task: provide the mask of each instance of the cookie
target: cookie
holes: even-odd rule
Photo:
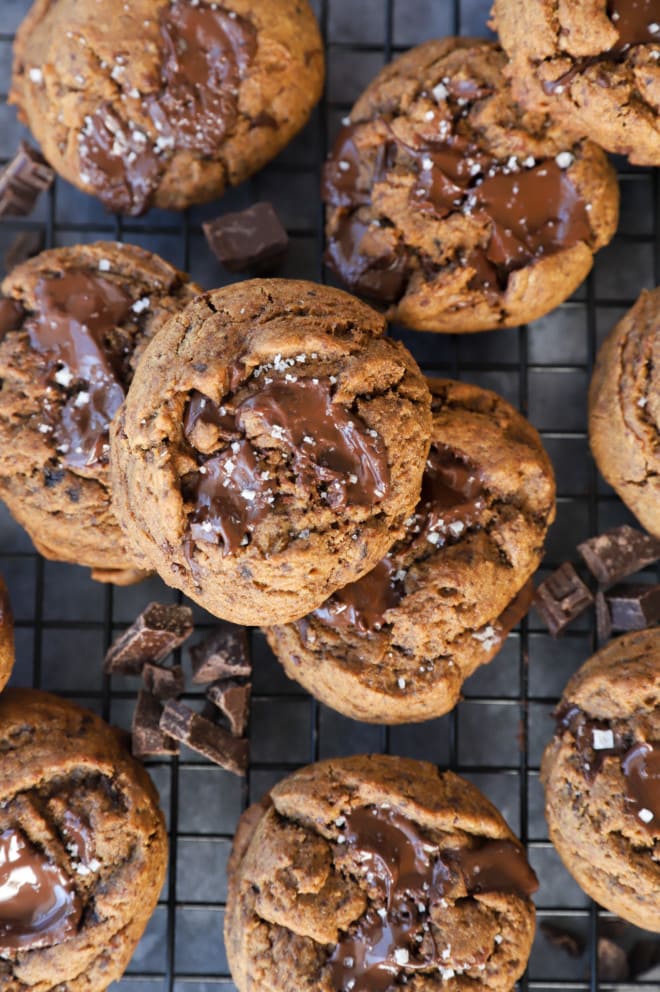
[[[524,112],[515,104],[503,72],[506,59],[500,48],[484,40],[449,38],[415,47],[382,70],[356,103],[338,138],[324,171],[323,196],[327,206],[328,264],[352,290],[388,306],[389,317],[419,331],[470,332],[511,326],[536,319],[556,307],[573,292],[590,271],[594,252],[608,243],[615,231],[618,217],[617,179],[603,152],[593,144],[567,139],[564,130],[543,113]]]
[[[650,292],[644,291],[634,306],[615,327],[601,348],[597,358],[589,394],[589,429],[591,449],[601,473],[645,528],[660,539],[660,448],[657,441],[660,428],[660,287]]]
[[[660,864],[656,855],[660,841],[660,628],[625,634],[595,654],[569,681],[557,712],[557,730],[543,757],[541,775],[545,790],[547,819],[551,839],[565,865],[584,891],[608,910],[646,930],[660,932]]]
[[[11,604],[8,591],[4,581],[0,576],[0,692],[5,687],[11,675],[15,661],[14,626]]]
[[[560,125],[579,138],[589,138],[609,151],[628,156],[631,162],[642,165],[660,165],[660,126],[658,122],[660,107],[660,5],[654,0],[569,0],[493,0],[493,24],[511,61],[508,70],[516,99],[532,110],[551,113]]]
[[[135,0],[108,7],[99,0],[37,0],[16,34],[11,100],[19,109],[19,116],[31,129],[52,166],[68,181],[99,198],[110,211],[137,215],[152,206],[175,210],[220,197],[228,186],[238,185],[273,158],[304,125],[321,94],[324,76],[324,57],[318,26],[307,0],[272,0],[256,4],[250,1]]]
[[[4,757],[0,766],[0,987],[15,992],[101,992],[122,975],[155,907],[165,876],[167,857],[167,837],[155,789],[143,768],[130,757],[121,735],[90,712],[48,694],[31,690],[7,690],[0,698],[0,749]]]
[[[369,571],[393,543],[417,501],[430,440],[430,392],[415,362],[401,343],[382,337],[386,322],[372,310],[341,291],[302,281],[252,280],[206,294],[170,320],[146,351],[112,431],[113,488],[118,515],[145,565],[215,615],[246,625],[293,621],[321,604],[331,593]]]
[[[467,989],[509,992],[525,968],[534,933],[534,908],[530,897],[538,885],[520,844],[497,811],[474,786],[450,772],[442,773],[428,763],[380,755],[331,760],[307,767],[279,783],[263,803],[248,810],[240,824],[230,861],[225,936],[229,964],[238,992],[308,990],[318,992],[368,992],[406,986],[416,990]]]
[[[405,535],[365,577],[332,595],[321,607],[295,623],[266,630],[268,641],[288,674],[324,703],[357,720],[389,724],[425,720],[447,713],[457,703],[464,680],[498,653],[510,629],[527,613],[533,593],[529,579],[540,563],[545,534],[555,512],[553,470],[537,433],[523,417],[494,392],[450,380],[430,380],[433,418],[432,439],[418,506],[407,523]]]
[[[161,258],[135,246],[101,242],[47,251],[15,269],[1,284],[5,298],[0,297],[0,496],[45,557],[91,567],[95,579],[123,584],[141,576],[114,515],[110,489],[108,425],[123,399],[141,350],[166,319],[202,291]]]

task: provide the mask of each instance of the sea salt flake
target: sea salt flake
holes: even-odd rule
[[[648,824],[654,819],[654,815],[652,811],[646,808],[643,808],[639,810],[638,816],[643,822]]]
[[[565,151],[558,154],[555,159],[556,163],[560,169],[567,169],[573,164],[574,160],[574,156],[569,151]]]
[[[111,262],[107,259],[100,259],[98,263],[98,267],[99,271],[105,272],[109,271],[111,267]]]
[[[454,521],[448,525],[448,529],[452,535],[452,536],[457,537],[461,535],[465,529],[464,523],[460,521]]]
[[[64,366],[55,373],[54,378],[56,382],[64,387],[68,387],[75,378],[68,367]]]
[[[438,545],[441,539],[439,534],[435,532],[430,532],[426,538],[428,542],[434,545]]]
[[[241,490],[241,497],[248,502],[252,502],[256,497],[256,492],[251,490]]]
[[[29,77],[32,82],[39,85],[43,82],[43,74],[41,69],[37,67],[29,68]]]
[[[132,309],[134,313],[138,314],[143,312],[149,309],[150,303],[150,297],[144,297],[139,299],[132,305]]]
[[[400,689],[405,689],[406,687],[406,682],[405,678],[401,677],[397,678],[397,683]]]
[[[351,167],[349,162],[345,160],[340,160],[338,163],[338,167],[340,171],[345,172],[349,172]]]
[[[394,955],[395,961],[399,966],[403,966],[409,963],[409,951],[405,948],[395,948]]]
[[[432,89],[432,93],[434,98],[439,102],[445,101],[449,95],[449,91],[447,87],[441,81]]]
[[[593,746],[595,750],[611,749],[614,745],[614,736],[612,730],[607,729],[605,730],[594,728],[592,731]]]

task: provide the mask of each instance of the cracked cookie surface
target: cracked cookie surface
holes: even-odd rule
[[[304,768],[278,784],[261,804],[251,807],[240,821],[228,870],[229,884],[225,934],[229,964],[239,992],[288,992],[292,989],[325,992],[381,990],[403,986],[416,992],[478,990],[509,992],[524,969],[534,934],[534,909],[530,896],[538,885],[521,846],[495,808],[474,786],[450,772],[442,773],[427,763],[380,755],[331,760]]]
[[[138,247],[109,242],[49,250],[18,267],[3,281],[0,303],[0,496],[44,556],[90,567],[95,578],[122,584],[141,577],[114,515],[110,489],[108,426],[122,400],[141,350],[166,319],[202,291],[184,275],[157,256]]]
[[[420,500],[403,536],[373,571],[351,586],[337,592],[319,608],[294,624],[269,628],[266,632],[270,644],[288,674],[323,702],[352,718],[370,722],[395,723],[429,719],[447,712],[457,703],[464,680],[499,651],[508,633],[528,610],[533,592],[527,582],[540,563],[545,535],[555,513],[553,470],[536,431],[515,409],[493,392],[450,380],[428,380],[432,396],[433,427]]]
[[[0,699],[0,988],[8,992],[46,992],[65,988],[71,992],[101,992],[122,974],[156,904],[164,880],[167,857],[167,839],[155,789],[143,768],[131,758],[120,734],[90,712],[48,694],[31,690],[7,690]]]
[[[615,174],[599,147],[571,139],[546,114],[522,111],[514,102],[503,72],[506,59],[500,48],[484,40],[451,38],[426,43],[408,52],[383,69],[358,100],[336,142],[324,172],[323,193],[327,208],[328,263],[352,290],[389,306],[388,316],[416,330],[466,332],[511,326],[538,318],[566,299],[591,270],[593,253],[610,241],[618,219],[618,191]]]
[[[660,907],[657,899],[660,881],[660,628],[626,634],[610,643],[584,664],[567,684],[557,714],[557,733],[543,755],[541,777],[545,788],[547,820],[552,841],[566,867],[587,894],[609,910],[644,929],[660,932]]]
[[[632,163],[643,165],[660,165],[660,127],[657,120],[660,107],[660,5],[656,0],[493,0],[493,24],[511,61],[507,69],[516,99],[531,109],[551,113],[570,133],[591,139],[609,151],[627,155]]]
[[[273,0],[258,5],[246,0],[190,3],[185,0],[134,0],[109,6],[97,0],[37,0],[16,35],[11,99],[43,148],[44,155],[64,178],[100,199],[109,210],[136,215],[153,206],[174,210],[216,198],[229,186],[239,184],[273,158],[305,124],[322,91],[325,57],[316,20],[306,0]]]
[[[216,615],[244,624],[288,622],[319,606],[330,593],[368,571],[391,546],[418,499],[431,428],[430,392],[413,358],[401,344],[384,337],[385,320],[368,307],[339,290],[302,281],[252,280],[205,294],[170,321],[145,352],[112,432],[113,489],[119,517],[146,566]]]
[[[599,351],[589,392],[589,431],[591,448],[601,473],[646,529],[656,537],[660,537],[660,288],[650,292],[644,291],[634,306],[613,329]]]

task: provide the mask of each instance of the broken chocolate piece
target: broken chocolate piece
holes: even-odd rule
[[[660,619],[660,584],[655,585],[639,583],[618,584],[608,592],[606,596],[612,620],[612,625],[614,629],[623,631],[644,629]]]
[[[541,583],[536,591],[535,606],[553,636],[558,636],[570,623],[584,612],[593,603],[593,595],[577,573],[572,564],[566,562]]]
[[[40,193],[52,185],[55,174],[41,154],[22,140],[17,152],[0,173],[0,216],[24,216],[30,214]]]
[[[131,626],[112,644],[105,657],[104,670],[106,674],[139,674],[146,662],[158,663],[185,641],[193,631],[192,611],[189,607],[170,604],[150,603]]]
[[[264,271],[274,267],[284,256],[288,248],[289,238],[273,206],[267,202],[260,202],[241,212],[227,214],[202,225],[209,246],[218,259],[231,272],[242,272],[247,270]]]
[[[185,680],[182,667],[178,665],[166,667],[147,662],[142,669],[142,675],[146,690],[160,700],[167,700],[179,697],[185,690]]]
[[[581,936],[577,934],[543,921],[540,925],[540,929],[546,939],[552,946],[556,947],[565,952],[572,957],[577,958],[583,954],[585,947],[585,943]]]
[[[660,556],[660,540],[627,525],[623,525],[578,545],[578,551],[592,573],[601,585],[608,587],[658,560]]]
[[[141,690],[138,697],[132,725],[132,752],[135,758],[175,755],[179,753],[179,745],[173,738],[162,731],[159,724],[163,709],[161,703],[156,697],[146,690]]]
[[[610,639],[612,632],[612,619],[609,606],[604,593],[602,590],[598,590],[595,598],[597,635],[599,647],[603,645]]]
[[[247,633],[246,629],[226,622],[214,630],[203,642],[190,648],[190,656],[193,674],[192,681],[196,684],[207,684],[224,678],[247,677],[251,675],[252,667],[250,659]]]
[[[660,940],[640,940],[633,945],[628,954],[629,970],[629,978],[656,978],[660,977],[656,970],[660,968]]]
[[[597,947],[599,979],[604,982],[614,982],[626,980],[629,972],[627,956],[623,948],[610,939],[603,937],[599,937]]]
[[[244,735],[248,723],[251,691],[252,687],[250,683],[243,682],[237,679],[229,679],[215,682],[207,689],[206,696],[217,708],[223,712],[229,721],[231,733],[238,738]]]
[[[9,272],[17,266],[40,253],[44,247],[45,239],[44,230],[33,230],[20,232],[12,242],[6,252],[3,259],[5,271]]]
[[[249,745],[247,740],[235,738],[222,728],[197,713],[181,702],[171,701],[165,705],[160,721],[161,730],[221,767],[238,775],[245,775],[248,763]]]

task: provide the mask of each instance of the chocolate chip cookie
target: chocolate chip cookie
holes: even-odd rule
[[[167,857],[167,839],[155,789],[143,768],[130,757],[121,735],[90,712],[48,694],[31,690],[7,690],[0,698],[0,896],[0,987],[16,992],[48,992],[65,988],[68,992],[100,992],[121,976],[155,907],[164,880]]]
[[[115,518],[110,492],[108,427],[123,399],[141,350],[166,319],[202,291],[161,258],[134,246],[101,242],[47,251],[15,269],[3,282],[0,306],[0,496],[46,557],[91,567],[95,578],[123,584],[141,577]]]
[[[335,145],[324,172],[323,196],[327,206],[328,265],[356,292],[389,306],[389,316],[418,331],[467,332],[511,326],[538,318],[566,299],[590,271],[594,252],[606,244],[615,232],[618,214],[618,191],[615,174],[601,149],[573,139],[545,113],[521,110],[514,102],[503,72],[507,58],[499,48],[484,40],[450,38],[420,45],[385,67],[358,100]]]
[[[290,622],[320,605],[333,591],[369,571],[393,543],[418,500],[431,429],[430,392],[416,363],[401,343],[382,337],[386,322],[371,309],[341,291],[302,281],[252,280],[207,293],[170,320],[146,350],[112,432],[113,488],[118,515],[144,564],[214,614],[242,624]]]
[[[660,932],[660,866],[657,855],[660,838],[660,628],[626,634],[609,643],[586,663],[568,683],[558,709],[556,736],[546,749],[541,765],[550,837],[569,872],[592,898],[614,913],[644,929]]]
[[[0,576],[0,692],[5,687],[11,675],[15,660],[13,615],[8,591],[4,581]]]
[[[529,109],[551,113],[560,124],[579,138],[587,137],[609,151],[627,155],[633,163],[644,165],[660,165],[660,4],[656,0],[544,0],[494,0],[493,23],[512,62],[508,68],[516,98]]]
[[[52,166],[68,181],[99,198],[110,211],[138,214],[153,206],[174,210],[220,197],[228,186],[239,184],[273,158],[305,124],[322,91],[325,57],[317,24],[307,0],[271,0],[256,4],[248,0],[136,0],[108,5],[97,0],[37,0],[16,35],[11,102],[18,106],[21,119],[28,124]]]
[[[418,990],[467,989],[509,992],[524,969],[534,934],[534,907],[530,898],[538,883],[522,847],[495,808],[474,786],[450,772],[441,773],[431,764],[380,755],[332,760],[304,768],[278,784],[265,802],[248,810],[240,824],[230,862],[225,936],[230,969],[239,992],[309,990],[321,992],[365,992],[405,986]]]
[[[646,529],[660,539],[660,288],[650,292],[643,292],[635,305],[615,327],[599,352],[590,388],[589,401],[589,429],[592,452],[602,474]]]
[[[457,703],[464,679],[496,655],[508,634],[530,607],[533,594],[530,578],[541,560],[544,537],[555,512],[553,470],[537,433],[523,417],[494,392],[450,380],[430,380],[433,418],[432,439],[418,506],[406,523],[406,533],[369,574],[334,594],[322,606],[295,623],[266,630],[269,642],[288,674],[324,703],[357,720],[392,724],[429,719],[447,712]]]

